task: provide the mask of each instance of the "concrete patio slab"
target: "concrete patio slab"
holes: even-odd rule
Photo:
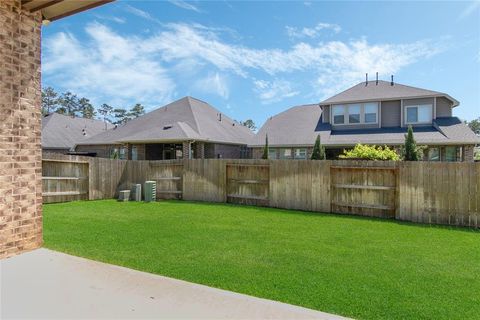
[[[0,319],[27,318],[59,319],[86,318],[141,318],[170,319],[174,318],[205,319],[345,319],[341,317],[304,308],[209,287],[85,259],[45,249],[40,249],[0,261]]]

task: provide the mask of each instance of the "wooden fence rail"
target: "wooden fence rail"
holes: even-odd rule
[[[56,155],[49,154],[43,163],[44,187],[44,203],[87,199],[91,200],[117,198],[119,190],[129,189],[135,184],[143,184],[147,180],[157,180],[157,199],[177,199],[244,204],[311,211],[361,215],[425,223],[480,227],[480,163],[392,162],[358,161],[263,160],[239,160],[207,159],[155,161],[131,161]]]

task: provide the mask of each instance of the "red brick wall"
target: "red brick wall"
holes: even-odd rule
[[[24,251],[36,248],[42,245],[42,189],[41,170],[42,166],[41,135],[41,13],[30,13],[21,9],[20,0],[0,0],[0,162],[0,258],[8,257]]]

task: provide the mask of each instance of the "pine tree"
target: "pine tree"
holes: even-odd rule
[[[408,127],[407,135],[405,136],[404,153],[404,160],[407,161],[417,161],[419,160],[419,156],[417,150],[416,142],[413,135],[413,131],[412,126]]]
[[[312,153],[311,159],[314,160],[325,160],[325,149],[323,145],[321,143],[320,135],[318,135],[316,139]]]
[[[119,124],[124,124],[130,120],[131,120],[129,112],[125,109],[121,108],[117,108],[113,110],[113,115],[114,113],[115,120],[114,124],[121,125]]]
[[[55,111],[57,109],[59,101],[57,92],[51,87],[48,87],[43,90],[42,91],[42,115],[46,115],[50,113]]]
[[[135,106],[130,109],[129,116],[131,116],[133,118],[137,118],[142,115],[145,114],[145,110],[143,106],[141,104],[137,103]]]
[[[105,125],[105,130],[107,130],[107,119],[110,123],[109,117],[112,113],[113,111],[113,107],[107,104],[103,104],[98,108],[98,112],[103,116],[103,118]]]
[[[96,113],[94,106],[91,104],[89,99],[85,98],[81,98],[78,102],[79,107],[79,111],[81,114],[83,118],[93,119],[95,117]]]
[[[62,113],[69,116],[75,116],[76,114],[79,110],[79,101],[77,95],[74,94],[68,91],[68,92],[62,94],[59,100],[60,107],[57,110],[57,112]]]
[[[268,135],[266,135],[265,142],[264,151],[263,149],[262,159],[268,159],[269,150],[268,143]]]

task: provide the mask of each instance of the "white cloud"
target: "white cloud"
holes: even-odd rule
[[[293,90],[291,83],[285,80],[277,79],[272,81],[260,80],[255,80],[254,83],[255,90],[263,104],[268,104],[281,101],[281,100],[295,96],[301,92]]]
[[[162,23],[157,19],[155,18],[147,12],[137,8],[127,4],[125,6],[125,10],[130,13],[137,16],[150,21],[158,23]]]
[[[210,73],[207,77],[200,79],[195,82],[194,87],[197,91],[208,93],[215,94],[225,99],[229,98],[229,92],[228,82],[225,76],[221,76],[217,71],[216,73]]]
[[[115,16],[108,16],[96,14],[94,16],[99,19],[104,20],[115,22],[121,24],[123,24],[127,21],[124,18]]]
[[[475,0],[471,2],[470,2],[468,6],[461,12],[458,18],[461,20],[469,16],[473,13],[478,10],[480,10],[480,0]],[[478,15],[477,16],[478,18]]]
[[[199,8],[192,4],[186,1],[178,0],[168,0],[169,2],[178,7],[188,10],[194,11],[200,13],[201,11]]]
[[[286,31],[288,36],[293,39],[298,38],[314,38],[318,36],[322,30],[331,30],[336,33],[338,33],[342,30],[340,26],[336,24],[324,23],[318,23],[317,25],[312,28],[304,27],[305,28],[300,28],[288,26],[286,27]]]
[[[407,66],[438,53],[442,46],[432,44],[428,41],[421,41],[403,44],[369,44],[366,39],[353,40],[348,42],[336,41],[325,42],[314,45],[300,42],[285,50],[279,49],[255,49],[235,44],[231,44],[221,40],[218,33],[205,27],[183,24],[168,24],[166,30],[151,38],[143,43],[145,52],[157,52],[163,60],[171,62],[178,60],[192,59],[201,61],[214,66],[221,71],[230,71],[249,79],[249,72],[255,70],[264,72],[272,76],[281,73],[306,72],[313,73],[313,77],[324,80],[323,85],[319,86],[317,81],[312,89],[320,97],[358,82],[366,72],[373,74],[379,72],[380,77],[386,77],[397,72]]]
[[[158,105],[170,101],[175,85],[164,68],[155,57],[141,51],[141,39],[133,37],[123,37],[118,35],[105,26],[97,23],[87,25],[86,31],[89,37],[89,41],[78,41],[73,35],[61,32],[44,40],[44,57],[43,72],[47,80],[60,84],[62,90],[71,90],[81,95],[89,97],[97,103],[110,103],[120,105],[134,102],[140,102],[147,105]]]
[[[174,74],[179,84],[184,83],[228,99],[230,92],[227,79],[230,73],[236,74],[253,83],[255,92],[263,103],[270,103],[300,94],[308,95],[314,99],[322,99],[361,81],[365,73],[374,74],[379,71],[379,76],[385,78],[420,60],[425,59],[439,52],[445,46],[427,41],[399,44],[382,43],[372,44],[363,38],[346,42],[340,41],[319,42],[314,45],[299,41],[286,49],[272,48],[266,49],[249,47],[223,40],[228,33],[221,29],[210,28],[196,24],[173,24],[161,25],[161,29],[155,35],[129,36],[119,35],[102,24],[94,23],[85,28],[90,39],[81,42],[69,33],[60,33],[45,39],[43,72],[47,79],[53,79],[68,89],[89,97],[97,95],[102,99],[112,96],[120,101],[139,100],[144,104],[153,103],[159,105],[176,95],[176,86],[172,78]],[[310,79],[294,87],[290,79],[295,75]],[[206,72],[208,77],[198,79]]]

